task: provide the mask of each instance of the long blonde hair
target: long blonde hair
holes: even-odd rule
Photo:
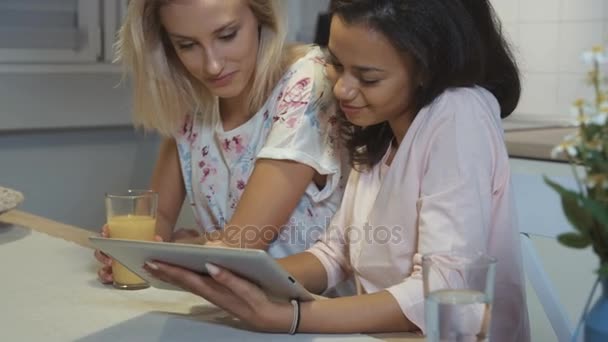
[[[155,130],[164,135],[171,136],[177,132],[185,117],[197,110],[203,115],[213,115],[219,111],[218,99],[186,70],[177,56],[164,28],[161,24],[159,11],[161,7],[172,0],[130,0],[125,21],[119,32],[116,45],[117,61],[121,61],[131,75],[133,83],[133,116],[134,124],[147,130]],[[261,26],[260,39],[252,87],[249,94],[249,108],[251,113],[257,112],[265,102],[288,65],[289,61],[285,48],[286,30],[286,22],[283,10],[283,0],[248,0],[250,8]]]

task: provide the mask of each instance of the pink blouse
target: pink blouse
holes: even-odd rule
[[[327,271],[329,289],[352,273],[360,285],[360,292],[370,293],[386,290],[393,295],[407,318],[425,332],[423,287],[422,282],[422,255],[431,252],[463,252],[480,251],[498,258],[491,335],[493,341],[529,341],[529,332],[518,230],[511,186],[508,156],[504,142],[498,102],[491,93],[482,88],[451,88],[421,111],[413,121],[389,168],[384,160],[366,173],[351,172],[341,206],[325,236],[308,251],[319,259]]]

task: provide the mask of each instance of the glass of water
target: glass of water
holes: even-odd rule
[[[431,342],[469,342],[490,341],[490,328],[495,275],[496,259],[481,253],[461,253],[448,252],[423,255],[423,279],[425,300],[427,340]]]

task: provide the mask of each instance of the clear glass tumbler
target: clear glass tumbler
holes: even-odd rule
[[[459,253],[448,252],[423,255],[423,279],[425,300],[427,340],[431,342],[464,341],[478,342],[490,340],[490,328],[495,276],[496,259],[481,253]]]

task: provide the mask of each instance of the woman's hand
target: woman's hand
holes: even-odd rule
[[[108,284],[113,282],[112,269],[111,264],[112,266],[112,259],[100,250],[95,250],[94,254],[96,259],[102,264],[97,273],[99,281],[104,284]],[[108,238],[109,236],[109,230],[107,225],[102,226],[101,237]]]
[[[179,228],[172,233],[172,242],[190,244],[204,244],[205,242],[204,235],[201,235],[197,230],[184,228]]]
[[[256,330],[268,332],[288,332],[292,322],[293,308],[291,304],[272,302],[259,287],[250,282],[214,265],[206,264],[210,276],[203,276],[182,268],[155,261],[146,263],[144,267],[152,276],[200,296],[236,317]]]
[[[99,281],[104,284],[109,284],[113,283],[112,266],[113,259],[100,250],[95,250],[94,255],[97,260],[102,264],[97,273]],[[189,243],[204,243],[197,240],[200,240],[200,235],[196,230],[180,228],[174,234],[174,242]],[[105,238],[110,238],[109,229],[107,224],[102,227],[101,236]],[[154,241],[159,242],[163,242],[162,236],[156,235],[155,234]]]

